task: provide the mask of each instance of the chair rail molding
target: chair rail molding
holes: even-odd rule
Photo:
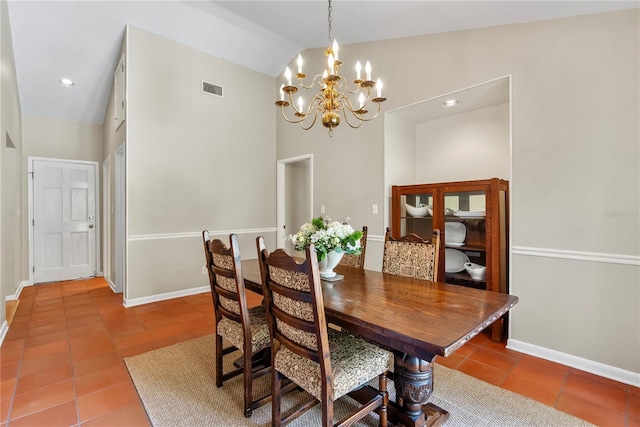
[[[640,256],[636,255],[631,255],[604,253],[589,252],[583,251],[566,250],[517,246],[512,246],[512,254],[517,255],[521,255],[543,257],[597,262],[629,265],[640,266]]]
[[[194,238],[192,237],[202,238],[202,231],[195,232],[174,233],[152,234],[132,235],[128,237],[127,241],[157,240],[165,239],[188,238]],[[276,227],[270,227],[266,228],[245,229],[227,230],[209,230],[210,235],[228,235],[232,233],[239,234],[249,234],[272,233],[276,232]]]

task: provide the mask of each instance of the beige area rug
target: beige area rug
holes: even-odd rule
[[[215,338],[211,335],[124,359],[153,426],[269,426],[271,419],[271,405],[267,404],[254,411],[251,419],[244,418],[242,407],[242,380],[240,376],[226,382],[222,388],[216,388],[214,380]],[[489,426],[493,427],[554,426],[591,426],[591,424],[528,398],[494,386],[464,374],[436,364],[435,373],[435,389],[429,401],[449,411],[451,415],[444,426]],[[320,409],[319,405],[289,425],[297,427],[319,425]],[[283,399],[283,412],[296,403],[311,397],[304,392],[293,391]],[[348,396],[337,400],[335,409],[337,420],[356,404]],[[269,376],[264,376],[254,383],[254,396],[266,395],[269,391]],[[361,421],[357,426],[377,426],[377,416],[373,414]],[[389,382],[390,397],[395,399],[393,383]],[[226,356],[225,362],[231,364],[235,356]]]

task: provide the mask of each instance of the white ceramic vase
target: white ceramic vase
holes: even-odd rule
[[[333,270],[339,263],[343,256],[345,252],[337,252],[333,250],[328,252],[323,260],[318,262],[319,268],[319,273],[322,278],[332,278],[336,276],[336,274]]]

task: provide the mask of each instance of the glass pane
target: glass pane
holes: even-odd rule
[[[445,207],[453,210],[454,211],[468,211],[477,212],[485,210],[485,195],[483,191],[470,191],[472,192],[467,192],[445,193]]]
[[[401,236],[411,233],[416,234],[426,240],[430,240],[433,232],[433,219],[431,214],[433,203],[433,196],[430,194],[415,194],[410,195],[401,195],[401,207],[400,230]]]
[[[445,211],[444,241],[446,249],[444,254],[445,260],[445,273],[447,282],[482,288],[485,286],[485,278],[481,275],[486,265],[486,232],[485,213],[486,199],[484,191],[472,191],[468,192],[455,192],[445,193],[445,208],[453,211]],[[475,277],[471,277],[470,270],[474,273]]]

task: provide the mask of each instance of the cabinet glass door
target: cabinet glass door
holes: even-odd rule
[[[486,285],[486,267],[487,263],[486,246],[486,196],[484,191],[467,191],[463,192],[444,192],[444,228],[443,232],[445,245],[445,270],[446,282],[484,289]]]
[[[400,224],[401,236],[411,233],[416,234],[425,240],[431,240],[433,232],[433,216],[432,218],[433,196],[430,194],[412,194],[401,196],[400,205],[401,209]]]

